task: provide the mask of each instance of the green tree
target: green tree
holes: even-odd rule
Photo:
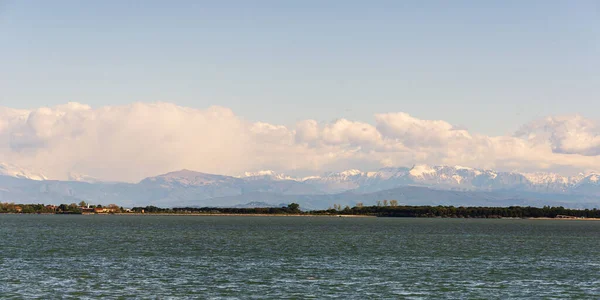
[[[290,203],[287,208],[292,212],[296,213],[300,211],[299,206],[300,208],[300,205],[296,203]]]
[[[68,206],[67,212],[68,211],[74,213],[81,213],[81,209],[76,205],[78,204],[72,203]]]
[[[115,213],[120,212],[120,207],[118,205],[114,204],[110,204],[109,203],[108,208],[110,211],[111,212]]]

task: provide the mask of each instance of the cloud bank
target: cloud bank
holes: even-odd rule
[[[456,165],[504,170],[574,172],[600,169],[600,123],[577,115],[548,117],[525,125],[512,136],[487,136],[472,133],[441,120],[421,120],[402,112],[376,114],[372,123],[341,119],[327,123],[305,120],[289,127],[261,122],[249,122],[225,107],[212,107],[202,110],[183,107],[168,103],[138,103],[122,106],[109,106],[95,109],[79,103],[69,103],[64,105],[27,111],[0,107],[0,161],[43,172],[48,178],[65,180],[76,174],[84,174],[104,180],[135,182],[145,177],[185,168],[210,173],[235,175],[251,170],[271,169],[282,172],[299,173],[315,173],[355,168],[369,170],[389,166],[409,166],[413,164]]]

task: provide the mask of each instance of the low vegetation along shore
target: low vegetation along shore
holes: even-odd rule
[[[27,214],[94,214],[169,215],[223,215],[286,216],[335,216],[358,217],[410,217],[417,218],[424,217],[433,218],[437,217],[446,218],[527,218],[550,219],[600,219],[600,210],[595,209],[569,209],[562,207],[522,207],[518,206],[504,207],[470,207],[438,206],[406,206],[398,205],[393,201],[388,205],[386,200],[382,206],[381,202],[374,206],[364,206],[360,204],[354,207],[347,206],[343,208],[338,205],[326,210],[302,211],[296,202],[283,207],[249,208],[192,207],[163,208],[152,206],[125,208],[113,203],[107,206],[97,205],[91,205],[84,202],[79,203],[55,205],[0,203],[0,213]]]

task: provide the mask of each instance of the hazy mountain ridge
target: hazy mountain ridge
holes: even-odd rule
[[[575,206],[592,207],[600,198],[600,176],[594,173],[569,177],[551,173],[532,173],[500,172],[456,166],[434,166],[419,165],[411,167],[385,168],[371,172],[351,170],[301,178],[296,178],[271,171],[247,172],[242,176],[226,176],[183,170],[146,178],[138,183],[119,183],[41,180],[24,176],[17,172],[3,172],[0,178],[0,202],[53,203],[67,203],[83,201],[102,204],[115,203],[125,206],[233,206],[259,202],[271,204],[297,202],[306,208],[326,208],[334,204],[351,205],[362,202],[368,205],[383,199],[394,199],[406,204],[487,205],[519,205],[523,204],[549,205],[559,203]]]

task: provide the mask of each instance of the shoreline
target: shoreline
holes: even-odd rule
[[[399,218],[404,219],[408,218],[415,219],[440,219],[440,217],[397,217],[387,216],[365,215],[344,215],[340,214],[336,215],[316,214],[251,214],[229,213],[222,213],[218,214],[212,213],[84,213],[78,214],[64,213],[21,213],[7,212],[5,213],[0,213],[0,215],[83,215],[87,216],[91,215],[108,216],[112,215],[119,216],[195,216],[199,217],[203,216],[228,217],[234,216],[243,217],[316,217],[339,218]],[[571,218],[530,217],[512,217],[490,218],[480,218],[472,217],[468,218],[454,217],[444,218],[445,219],[487,219],[510,220],[549,220],[572,221],[600,221],[600,218],[579,218],[575,217]]]
[[[0,213],[0,215],[70,215],[93,216],[216,216],[214,217],[225,216],[262,217],[315,217],[348,218],[375,218],[378,216],[368,215],[331,215],[309,214],[242,214],[226,213],[220,214],[198,213],[83,213],[79,214],[61,213]]]
[[[226,213],[220,214],[189,213],[114,213],[113,215],[124,215],[147,216],[233,216],[266,217],[331,217],[354,218],[368,218],[375,217],[377,216],[363,215],[329,215],[307,214],[230,214]],[[112,214],[97,214],[100,215],[110,215]]]

